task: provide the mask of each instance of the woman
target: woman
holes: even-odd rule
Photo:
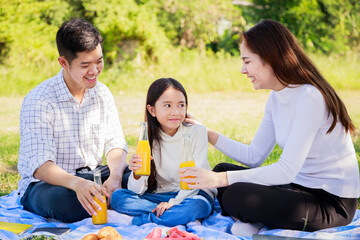
[[[349,224],[356,210],[360,190],[359,183],[359,171],[356,155],[350,134],[355,129],[344,105],[334,90],[317,69],[301,48],[295,38],[285,26],[273,20],[264,20],[243,34],[243,41],[241,45],[241,56],[244,62],[241,72],[250,79],[255,89],[271,89],[261,124],[251,144],[247,145],[230,139],[208,128],[208,141],[227,156],[251,168],[247,168],[227,163],[218,164],[211,172],[200,168],[188,168],[181,177],[192,176],[196,178],[188,178],[187,182],[194,183],[192,189],[218,188],[218,199],[224,213],[238,219],[238,227],[244,222],[262,224],[272,228],[279,228],[311,231]],[[276,143],[284,150],[278,162],[268,166],[259,167],[267,158]],[[191,119],[187,119],[188,122],[196,122]]]

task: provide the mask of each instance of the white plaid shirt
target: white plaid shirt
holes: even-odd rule
[[[22,104],[20,116],[20,133],[21,137],[18,164],[18,170],[21,176],[18,186],[19,193],[21,197],[30,183],[38,180],[33,177],[34,171],[47,161],[50,160],[67,172],[74,175],[77,168],[87,166],[93,169],[102,162],[103,153],[106,156],[109,151],[115,148],[121,148],[127,151],[127,146],[119,119],[118,114],[112,94],[104,84],[98,82],[94,88],[86,90],[81,104],[74,98],[68,89],[63,78],[63,69],[57,75],[41,83],[26,96]]]

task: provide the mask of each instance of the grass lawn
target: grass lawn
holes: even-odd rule
[[[205,125],[221,133],[234,139],[247,143],[251,141],[260,123],[269,91],[259,91],[233,92],[220,92],[196,93],[189,92],[189,107],[188,112],[195,116],[197,120],[201,122]],[[16,189],[19,176],[17,169],[17,161],[19,145],[19,116],[21,104],[23,97],[0,97],[0,195],[5,195]],[[145,96],[144,92],[135,94],[119,94],[115,96],[116,103],[119,111],[120,119],[129,147],[129,156],[134,152],[137,141],[139,128],[139,123],[143,120]],[[360,109],[358,105],[360,102],[360,91],[338,91],[346,105],[356,127],[360,127]],[[209,162],[212,167],[218,163],[224,161],[233,162],[233,161],[209,145]],[[269,164],[278,160],[282,150],[276,146],[264,164]],[[360,161],[360,133],[358,129],[353,136],[358,159]]]

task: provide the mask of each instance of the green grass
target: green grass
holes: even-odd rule
[[[171,77],[180,81],[188,91],[199,93],[205,93],[223,91],[252,91],[252,86],[246,78],[241,72],[242,61],[240,57],[233,57],[221,53],[215,54],[192,51],[181,52],[176,49],[165,54],[157,64],[147,64],[143,62],[132,62],[128,64],[111,65],[106,65],[102,74],[100,80],[109,86],[114,95],[142,92],[146,91],[151,82],[162,77]],[[0,96],[23,96],[38,84],[44,80],[56,74],[60,68],[55,58],[50,62],[44,62],[42,65],[31,61],[23,61],[20,68],[18,63],[10,66],[0,64],[0,84],[7,87],[0,89]],[[360,68],[357,66],[360,61],[360,53],[356,52],[342,56],[334,55],[331,56],[310,54],[310,57],[330,83],[338,90],[360,90]]]
[[[352,52],[345,55],[340,56],[335,54],[330,56],[322,55],[318,55],[310,54],[311,59],[320,70],[323,75],[331,84],[335,89],[340,90],[360,90],[360,70],[359,66],[360,58],[360,53]]]
[[[240,91],[237,92],[189,93],[189,112],[193,114],[197,119],[205,125],[227,136],[239,141],[246,143],[250,143],[260,123],[268,94],[268,91]],[[20,138],[19,140],[18,120],[21,103],[23,97],[0,97],[0,122],[2,123],[0,127],[0,195],[5,195],[16,189],[19,178],[17,171],[17,162]],[[137,141],[140,121],[143,119],[144,105],[144,93],[140,92],[136,94],[123,94],[115,96],[115,100],[118,108],[121,121],[129,148],[129,156],[134,153]],[[360,121],[360,109],[356,106],[360,101],[360,91],[338,91],[347,106],[350,114],[353,119],[356,126],[359,127]],[[209,145],[209,162],[212,167],[221,162],[226,162],[235,163],[235,161],[229,158]],[[277,145],[263,165],[268,165],[278,160],[282,151]],[[353,137],[358,159],[360,162],[360,135],[358,130]]]
[[[8,194],[13,190],[17,189],[17,183],[20,177],[17,171],[17,160],[19,147],[19,143],[20,139],[18,134],[5,134],[1,132],[0,135],[0,196]]]
[[[129,148],[129,156],[134,153],[138,135],[139,124],[143,119],[145,97],[147,89],[151,82],[160,77],[172,77],[180,81],[188,92],[189,100],[189,112],[205,125],[233,139],[246,143],[250,143],[260,123],[269,91],[254,91],[250,82],[240,72],[242,63],[240,58],[236,58],[221,54],[212,56],[189,51],[182,53],[170,53],[166,62],[161,62],[157,65],[135,65],[106,67],[100,79],[108,85],[114,94],[121,122]],[[7,87],[0,88],[0,195],[5,195],[16,189],[19,178],[17,171],[17,162],[19,146],[19,116],[21,103],[26,93],[39,83],[58,72],[59,68],[56,63],[48,64],[46,68],[33,65],[30,62],[22,67],[10,68],[0,65],[0,84]],[[358,106],[360,102],[360,68],[356,65],[359,61],[359,54],[354,53],[343,56],[310,55],[323,74],[336,89],[343,100],[356,127],[360,128],[360,110]],[[221,162],[235,162],[209,145],[209,162],[212,167]],[[281,154],[281,150],[277,145],[263,165],[270,164],[277,161]],[[353,137],[358,160],[360,162],[360,133],[358,130]]]

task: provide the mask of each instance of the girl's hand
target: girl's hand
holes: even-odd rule
[[[226,172],[215,172],[201,168],[197,167],[184,167],[186,168],[181,168],[180,178],[182,178],[182,180],[181,181],[189,183],[188,186],[192,189],[204,189],[215,188],[224,187],[229,185]],[[192,178],[184,178],[190,176]]]
[[[141,163],[142,159],[140,158],[141,157],[135,154],[133,154],[129,161],[129,169],[132,171],[138,170],[141,166]]]
[[[184,121],[186,123],[192,124],[203,125],[195,119],[191,114],[187,113],[186,115],[186,119],[185,117]]]
[[[166,210],[170,209],[170,208],[174,205],[169,203],[169,202],[162,202],[153,210],[152,211],[154,214],[156,211],[156,216],[158,217],[162,215]]]
[[[138,155],[134,154],[133,154],[129,161],[129,169],[132,171],[138,170],[141,166],[142,159]],[[153,159],[152,155],[150,158],[151,162]]]

